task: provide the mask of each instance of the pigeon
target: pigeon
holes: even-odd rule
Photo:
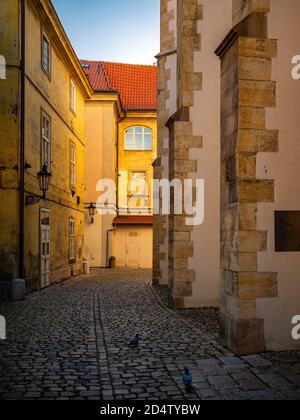
[[[191,393],[192,391],[192,377],[188,368],[185,368],[184,370],[183,381],[187,393]]]
[[[134,348],[138,348],[139,346],[139,342],[140,338],[139,335],[135,335],[137,336],[133,337],[129,343],[129,347]]]

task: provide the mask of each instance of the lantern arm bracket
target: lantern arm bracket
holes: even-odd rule
[[[46,197],[46,192],[49,188],[50,180],[52,176],[51,172],[48,171],[48,168],[46,164],[44,164],[41,169],[41,170],[37,175],[40,181],[40,190],[43,191],[43,195],[41,196],[33,194],[26,195],[26,199],[25,204],[26,206],[30,206],[35,204],[39,202],[41,199],[45,199]]]
[[[42,195],[42,196],[31,194],[26,196],[26,202],[25,200],[26,207],[31,206],[37,204],[40,200],[45,199],[45,194]]]

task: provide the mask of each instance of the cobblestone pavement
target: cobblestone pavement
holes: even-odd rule
[[[8,339],[0,342],[0,399],[89,399],[93,400],[176,399],[300,399],[300,352],[274,353],[241,358],[236,357],[217,342],[218,330],[217,311],[209,309],[174,312],[164,306],[164,294],[150,286],[150,271],[110,271],[102,270],[89,276],[75,279],[32,295],[23,303],[1,305],[0,313],[8,319]],[[194,391],[192,395],[186,395],[182,385],[182,373],[185,366],[190,367],[194,380]],[[129,339],[138,332],[142,339],[139,351],[127,348]]]

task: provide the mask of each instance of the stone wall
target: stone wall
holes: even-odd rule
[[[177,104],[178,110],[169,121],[168,126],[170,131],[169,152],[169,181],[176,179],[183,181],[190,178],[190,174],[197,172],[197,161],[190,158],[190,149],[202,147],[202,137],[194,135],[192,122],[190,120],[190,109],[194,104],[194,92],[202,89],[202,74],[195,71],[194,66],[195,52],[200,51],[201,45],[201,37],[198,31],[198,22],[203,18],[203,9],[197,0],[180,0],[177,4],[177,37],[178,41],[177,56]],[[191,297],[193,293],[193,283],[196,279],[195,270],[189,268],[189,258],[193,257],[194,249],[191,234],[193,227],[186,225],[186,214],[175,214],[174,203],[174,189],[171,193],[171,214],[169,220],[169,274],[170,306],[178,308],[186,307],[185,299]]]
[[[259,352],[265,350],[264,319],[259,319],[256,314],[257,299],[278,297],[277,274],[272,272],[258,272],[258,253],[267,250],[267,232],[259,230],[257,226],[257,203],[270,203],[274,201],[274,180],[258,178],[256,174],[257,156],[259,152],[276,152],[278,148],[278,131],[267,129],[265,120],[266,108],[276,106],[276,83],[271,80],[272,59],[277,54],[277,44],[275,40],[266,39],[263,35],[267,32],[265,13],[254,13],[248,17],[230,33],[218,51],[222,61],[222,130],[221,147],[222,151],[221,176],[221,266],[222,277],[221,294],[222,332],[226,345],[238,354],[243,354]],[[251,37],[245,36],[251,26]]]
[[[177,7],[176,0],[161,0],[161,51],[158,57],[158,158],[154,164],[154,179],[169,179],[168,160],[169,134],[166,124],[172,111],[172,101],[170,89],[170,84],[174,78],[174,72],[176,72],[176,51],[177,44],[176,40],[177,36],[176,29]],[[155,215],[153,229],[154,233],[153,252],[153,280],[154,284],[168,284],[168,216],[164,215]]]

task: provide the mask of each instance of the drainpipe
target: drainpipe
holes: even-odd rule
[[[106,247],[106,268],[109,268],[109,237],[110,233],[114,232],[116,229],[116,227],[113,228],[108,230],[107,230]]]
[[[26,7],[25,0],[21,0],[21,92],[20,129],[20,176],[19,217],[19,278],[24,280],[24,213],[25,191],[25,78],[26,40],[26,36],[25,15]]]
[[[116,151],[116,188],[117,186],[116,195],[116,204],[117,216],[119,216],[119,134],[120,130],[119,129],[119,124],[126,118],[126,114],[125,116],[119,118],[119,119],[117,122],[117,132]]]

